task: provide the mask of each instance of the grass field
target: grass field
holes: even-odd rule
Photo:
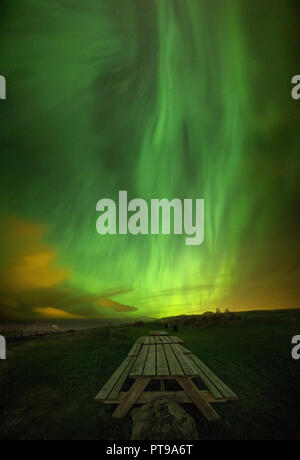
[[[0,362],[0,439],[85,439],[130,440],[131,424],[130,415],[121,420],[116,420],[111,417],[114,407],[94,402],[93,398],[125,357],[135,340],[155,328],[161,329],[161,325],[153,323],[138,327],[102,328],[39,338],[31,340],[8,343],[8,359]],[[231,326],[216,325],[205,328],[184,327],[176,335],[183,339],[186,347],[190,349],[214,371],[239,397],[238,401],[214,405],[223,419],[219,422],[209,424],[192,404],[184,406],[196,421],[200,439],[300,439],[300,361],[293,361],[291,357],[291,337],[300,334],[300,310],[243,313],[241,321]]]

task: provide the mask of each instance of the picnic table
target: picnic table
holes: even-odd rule
[[[183,340],[175,336],[157,335],[152,335],[149,336],[141,337],[137,340],[136,344],[152,345],[161,344],[170,344],[183,343]]]
[[[169,335],[167,331],[163,330],[155,330],[150,332],[150,336],[164,336]]]
[[[133,346],[128,355],[119,367],[105,384],[95,399],[108,404],[118,404],[112,416],[116,418],[123,418],[135,404],[145,404],[159,397],[167,397],[179,403],[194,403],[209,421],[219,420],[220,417],[210,403],[220,403],[237,399],[235,393],[218,378],[196,355],[176,341],[176,337],[167,337],[160,335],[141,337]],[[171,379],[176,380],[181,387],[181,391],[166,391],[165,382]],[[152,380],[160,380],[160,391],[144,391]],[[134,382],[128,391],[122,391],[123,385],[128,378],[133,380]],[[200,378],[206,389],[199,389],[193,379]]]

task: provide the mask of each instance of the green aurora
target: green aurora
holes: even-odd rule
[[[300,10],[298,2],[281,0],[271,3],[266,0],[91,0],[3,0],[0,24],[0,73],[7,78],[7,101],[0,101],[0,138],[1,142],[0,205],[1,212],[0,313],[4,318],[79,317],[89,318],[159,316],[200,313],[218,307],[232,310],[299,307],[300,266],[299,227],[299,117],[300,103],[291,99],[291,77],[300,73],[298,19]],[[130,198],[205,198],[205,243],[200,246],[185,246],[183,235],[116,235],[99,236],[96,232],[96,202],[102,198],[117,199],[119,190],[127,190]]]

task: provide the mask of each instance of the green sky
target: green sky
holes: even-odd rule
[[[296,1],[277,0],[270,5],[270,0],[126,0],[103,0],[2,0],[0,23],[0,73],[7,78],[7,101],[0,101],[0,145],[1,159],[0,182],[0,316],[10,318],[117,317],[162,316],[186,313],[198,313],[216,308],[245,309],[299,307],[300,264],[299,229],[299,121],[300,103],[291,98],[291,76],[300,73],[298,23],[300,8]],[[127,190],[130,198],[205,198],[205,243],[200,246],[185,246],[183,236],[165,235],[127,235],[101,236],[96,233],[96,202],[102,198],[117,199],[119,190]]]

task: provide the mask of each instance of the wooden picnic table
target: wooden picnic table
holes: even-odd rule
[[[150,336],[164,336],[169,335],[167,331],[163,330],[155,330],[150,332]]]
[[[183,343],[183,340],[175,336],[166,336],[160,335],[158,336],[148,336],[140,337],[137,341],[136,343],[139,344],[151,345],[158,344],[172,344],[179,343],[177,344]]]
[[[143,404],[151,401],[159,397],[168,397],[180,403],[194,403],[209,421],[220,420],[219,416],[210,403],[224,402],[237,399],[237,397],[196,355],[176,342],[155,342],[149,340],[147,344],[144,337],[136,342],[123,362],[103,387],[95,400],[110,404],[119,404],[113,414],[114,418],[121,418],[127,414],[134,404]],[[176,380],[181,387],[181,391],[166,391],[165,382],[170,379]],[[145,391],[150,381],[160,379],[160,391]],[[128,392],[122,391],[123,386],[128,377],[135,380]],[[200,378],[205,386],[206,390],[200,390],[193,380],[195,378]],[[160,339],[165,337],[155,337]]]

